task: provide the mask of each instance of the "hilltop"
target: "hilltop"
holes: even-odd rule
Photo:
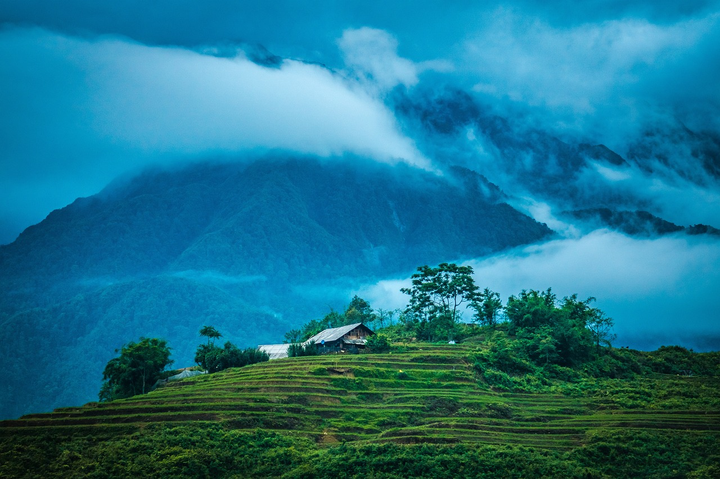
[[[720,439],[720,384],[717,353],[695,354],[679,348],[666,348],[654,353],[610,349],[602,363],[615,366],[591,373],[553,366],[527,374],[506,374],[510,382],[505,384],[482,362],[500,341],[475,336],[458,345],[422,343],[395,344],[392,352],[385,354],[331,355],[281,359],[188,379],[143,395],[107,403],[92,403],[0,423],[0,475],[28,477],[179,477],[411,477],[540,477],[716,477]]]

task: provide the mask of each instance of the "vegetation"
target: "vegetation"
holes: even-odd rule
[[[436,269],[426,265],[418,268],[418,273],[412,275],[412,288],[402,288],[403,293],[410,295],[409,304],[405,311],[406,316],[414,325],[419,340],[436,340],[446,337],[451,340],[454,336],[461,313],[460,308],[464,305],[474,305],[478,298],[477,287],[472,276],[473,270],[468,266],[458,266],[454,264],[442,263]]]
[[[99,395],[100,401],[108,401],[132,396],[138,394],[145,394],[156,381],[160,379],[161,373],[173,361],[169,359],[171,353],[166,341],[154,338],[140,338],[139,343],[131,342],[123,346],[118,357],[110,360],[106,366],[103,375],[103,383]]]
[[[38,414],[0,423],[0,477],[14,477],[470,477],[716,477],[720,446],[720,353],[694,353],[674,346],[650,353],[612,348],[592,370],[533,364],[502,324],[494,331],[489,327],[473,327],[477,334],[456,345],[423,343],[394,344],[392,354],[328,355],[282,359],[173,382],[146,395]],[[491,378],[490,371],[502,372],[513,382],[507,387]],[[525,374],[506,372],[524,367],[532,368]]]
[[[372,309],[369,303],[365,300],[355,295],[342,313],[332,310],[321,319],[311,320],[300,327],[300,329],[294,329],[285,333],[285,341],[289,343],[296,343],[305,341],[311,337],[326,329],[339,327],[357,323],[363,323],[369,326],[380,318]]]
[[[291,343],[288,347],[288,357],[314,356],[319,354],[316,344]]]
[[[173,171],[155,170],[113,185],[99,195],[81,199],[49,215],[40,224],[30,227],[12,244],[0,247],[0,363],[16,365],[0,371],[0,418],[91,401],[100,387],[102,370],[116,347],[141,334],[165,338],[173,347],[173,357],[178,364],[192,364],[198,328],[209,323],[223,331],[223,339],[243,348],[276,341],[284,332],[309,318],[317,318],[328,305],[338,308],[345,294],[328,292],[328,286],[341,292],[348,278],[368,281],[401,273],[424,261],[435,262],[457,255],[469,257],[536,241],[552,233],[548,228],[485,193],[491,185],[479,175],[466,171],[460,189],[453,172],[442,177],[401,165],[394,167],[355,161],[327,162],[275,153],[258,161],[190,165]],[[309,292],[322,288],[323,300]]]
[[[208,343],[198,345],[195,356],[195,362],[210,373],[215,373],[233,367],[241,367],[269,360],[269,355],[257,348],[251,348],[241,349],[230,342],[226,342],[222,349],[214,344],[214,339],[218,339],[222,336],[213,326],[204,326],[200,331],[200,335],[208,338]]]
[[[612,321],[592,305],[592,298],[582,301],[573,296],[558,300],[551,291],[523,291],[500,309],[497,295],[463,280],[456,291],[451,290],[453,275],[472,273],[446,264],[440,276],[430,274],[414,285],[439,298],[439,306],[413,311],[413,301],[397,323],[387,326],[368,339],[366,355],[319,354],[297,342],[289,344],[290,358],[238,367],[167,384],[150,393],[0,422],[0,476],[19,477],[449,477],[687,477],[710,478],[720,474],[720,353],[697,353],[675,346],[644,352],[610,346]],[[243,352],[228,342],[223,349],[214,344],[221,335],[214,327],[204,326],[200,334],[208,340],[198,346],[198,355],[208,364],[216,357],[235,357]],[[356,296],[343,313],[330,312],[328,321],[348,322],[360,316],[377,322],[382,315]],[[449,320],[457,343],[416,341],[419,330]],[[461,323],[455,304],[467,304],[481,318],[473,323]],[[296,330],[309,332],[315,322]],[[444,286],[436,291],[426,283]]]
[[[387,353],[392,349],[391,344],[386,335],[379,333],[368,337],[366,341],[366,347],[370,353]]]

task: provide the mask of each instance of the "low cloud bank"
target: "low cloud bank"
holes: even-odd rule
[[[615,319],[616,345],[652,349],[664,344],[679,344],[703,350],[720,348],[720,326],[717,315],[720,310],[720,245],[720,240],[681,235],[656,239],[637,239],[605,230],[600,230],[579,238],[557,240],[517,249],[495,256],[465,262],[474,268],[476,281],[481,288],[487,286],[500,293],[504,301],[510,295],[517,294],[523,289],[552,289],[560,297],[577,293],[580,298],[595,297],[597,306]],[[392,279],[362,288],[357,292],[377,308],[393,309],[405,306],[408,297],[398,291],[409,284],[409,279]]]
[[[429,169],[429,162],[399,130],[391,110],[361,87],[321,66],[286,60],[276,68],[262,67],[242,57],[220,58],[181,48],[145,46],[125,39],[109,37],[88,40],[56,34],[42,29],[17,28],[0,31],[0,89],[3,93],[0,127],[4,133],[0,148],[0,203],[22,205],[20,210],[30,223],[38,221],[52,209],[64,206],[79,196],[93,194],[118,175],[155,163],[172,163],[205,155],[218,155],[266,149],[277,149],[328,157],[349,153],[388,163],[405,162]]]

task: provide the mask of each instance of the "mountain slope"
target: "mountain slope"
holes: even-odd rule
[[[441,176],[403,166],[391,167],[360,161],[275,157],[252,162],[192,165],[177,171],[153,171],[111,186],[95,197],[80,199],[22,233],[14,243],[0,248],[0,340],[5,344],[0,359],[6,364],[19,364],[2,372],[1,416],[10,416],[91,400],[98,389],[102,368],[117,347],[142,335],[164,337],[175,350],[173,357],[181,366],[191,365],[198,329],[204,324],[216,324],[227,338],[243,346],[278,340],[289,327],[326,313],[328,306],[345,304],[350,287],[332,288],[342,285],[357,285],[390,275],[410,273],[417,265],[477,256],[547,237],[552,231],[502,202],[502,193],[479,174],[456,168]],[[62,392],[62,382],[73,385]]]
[[[549,367],[557,377],[549,381],[526,373],[511,376],[528,389],[488,388],[490,373],[479,373],[472,357],[484,347],[478,344],[438,345],[415,343],[397,347],[393,354],[330,355],[282,359],[173,383],[148,394],[108,403],[96,403],[0,422],[0,473],[50,477],[72,474],[125,477],[139,474],[150,477],[194,476],[213,477],[335,477],[346,474],[350,477],[543,477],[676,477],[696,473],[701,477],[712,477],[720,436],[716,377],[698,375],[694,377],[631,373],[625,379],[589,378],[566,368]],[[631,363],[662,364],[661,354],[622,350],[622,356],[635,358]],[[717,354],[686,354],[704,357],[709,366],[717,365]],[[608,368],[618,354],[617,350],[604,357]]]

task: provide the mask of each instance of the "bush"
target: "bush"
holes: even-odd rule
[[[490,369],[488,369],[483,372],[483,378],[487,384],[491,386],[496,388],[509,390],[513,389],[514,383],[511,377],[507,373]]]
[[[391,349],[391,345],[388,339],[385,335],[381,334],[376,334],[369,337],[366,342],[366,346],[371,353],[388,353]]]
[[[212,344],[203,344],[199,346],[194,360],[210,373],[218,372],[231,367],[241,367],[270,360],[268,354],[256,348],[247,348],[242,350],[230,342],[226,342],[222,349]]]
[[[302,343],[291,343],[288,348],[288,357],[314,356],[319,354],[316,344],[307,344],[303,345]]]

